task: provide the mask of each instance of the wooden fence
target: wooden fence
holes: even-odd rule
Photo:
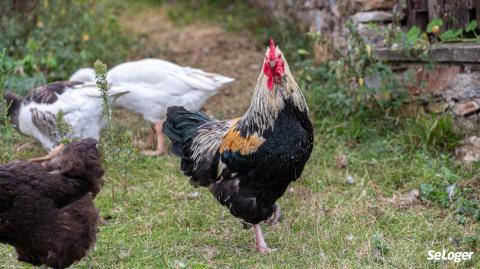
[[[468,23],[472,20],[480,19],[480,0],[407,0],[407,20],[406,22],[408,27],[414,26],[418,26],[425,30],[428,23],[430,21],[434,18],[438,18],[442,19],[444,23],[441,29],[442,31],[446,29],[457,29],[466,27]]]

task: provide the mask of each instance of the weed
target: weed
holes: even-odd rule
[[[380,233],[375,233],[371,238],[372,243],[374,248],[382,255],[387,255],[390,250],[390,247],[385,241],[382,234]]]
[[[5,83],[8,71],[5,65],[5,49],[0,54],[0,133],[5,142],[6,146],[6,151],[2,151],[2,155],[3,155],[7,155],[5,157],[2,156],[2,160],[4,158],[11,161],[14,157],[14,146],[16,138],[16,132],[10,118],[9,113],[9,108],[11,104],[8,104],[6,100],[2,97],[5,95]]]
[[[115,154],[112,154],[111,150],[114,144],[114,127],[112,121],[112,110],[110,105],[109,88],[106,76],[107,74],[107,67],[104,63],[99,60],[97,60],[94,65],[96,83],[100,90],[102,101],[102,113],[105,118],[106,123],[107,127],[107,137],[106,142],[103,143],[107,158],[114,158]]]
[[[57,129],[57,131],[58,141],[62,144],[67,145],[71,143],[71,137],[73,129],[71,125],[67,122],[65,120],[65,115],[63,111],[64,110],[59,110],[55,116],[55,125]]]
[[[127,191],[128,183],[132,176],[130,171],[131,166],[127,164],[136,159],[135,152],[133,145],[132,133],[125,130],[122,134],[113,124],[111,102],[111,98],[109,94],[109,85],[106,77],[107,73],[107,66],[102,61],[97,60],[94,65],[96,82],[101,92],[103,115],[105,118],[107,128],[105,133],[106,139],[102,140],[102,146],[106,157],[105,160],[107,167],[109,167],[108,173],[108,177],[113,180],[112,184],[113,184],[111,195],[112,195],[112,202],[115,203],[116,197],[115,186],[119,185],[125,195]],[[120,182],[116,179],[121,179],[121,182]]]
[[[410,131],[404,133],[405,143],[417,147],[424,147],[431,150],[442,150],[451,152],[459,145],[462,135],[455,131],[452,116],[444,115],[432,115],[430,116],[421,116],[414,119],[405,119],[404,124],[405,128]]]

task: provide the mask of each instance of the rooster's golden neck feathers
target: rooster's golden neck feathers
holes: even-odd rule
[[[274,46],[273,40],[271,40],[270,45],[266,52],[266,56],[262,70],[259,76],[249,109],[240,120],[237,125],[237,129],[247,129],[249,134],[254,133],[262,134],[266,130],[273,128],[275,121],[278,117],[279,113],[283,110],[286,101],[291,102],[300,112],[307,112],[308,110],[304,97],[293,77],[291,73],[287,62],[279,48]]]

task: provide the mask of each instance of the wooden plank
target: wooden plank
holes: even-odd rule
[[[425,30],[428,23],[428,0],[409,0],[407,5],[408,9],[408,13],[407,26],[410,28],[414,26],[418,26],[419,27],[423,30]]]
[[[476,0],[475,3],[476,13],[476,17],[477,23],[480,23],[480,0]]]
[[[467,26],[469,21],[468,2],[464,0],[445,0],[444,11],[443,22],[444,20],[445,29],[456,29],[463,28]]]
[[[471,10],[471,9],[475,9],[475,1],[477,0],[467,0],[468,9]]]
[[[443,0],[428,0],[428,9],[429,21],[430,21],[435,18],[440,18],[442,17],[443,5]]]
[[[454,27],[455,29],[464,28],[469,24],[470,18],[468,6],[468,2],[466,1],[461,1],[453,0],[456,1],[456,12],[454,15]]]
[[[471,42],[473,43],[463,43],[441,44],[437,44],[433,46],[426,58],[439,63],[444,63],[459,64],[463,63],[470,64],[480,64],[480,44]],[[375,50],[374,55],[377,59],[387,62],[425,62],[420,57],[407,55],[404,50],[391,50],[387,48],[380,48]],[[420,52],[414,53],[410,55],[420,54]]]

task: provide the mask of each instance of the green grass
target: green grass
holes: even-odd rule
[[[317,128],[314,151],[301,180],[292,184],[280,201],[285,220],[275,229],[264,227],[268,244],[278,251],[268,255],[261,255],[253,251],[253,231],[243,229],[241,223],[216,202],[207,190],[193,188],[179,170],[179,159],[169,155],[158,158],[146,158],[134,152],[129,161],[125,159],[107,168],[104,187],[95,201],[105,222],[100,228],[95,249],[74,268],[301,268],[395,268],[441,268],[445,264],[426,261],[427,250],[473,251],[478,252],[480,227],[470,216],[464,225],[460,224],[453,210],[426,202],[399,210],[383,200],[396,192],[418,188],[420,183],[447,180],[448,174],[455,173],[462,179],[470,178],[475,170],[457,167],[449,155],[421,149],[412,149],[395,136],[369,139],[351,148],[348,140],[327,128]],[[17,262],[12,248],[2,245],[0,249],[0,268],[29,268]],[[118,130],[120,136],[127,131],[138,120],[118,112],[115,118],[129,118]],[[349,161],[346,168],[337,168],[334,157],[344,153]],[[476,257],[472,261],[458,263],[459,269],[478,266],[480,260]],[[37,147],[31,153],[24,151],[17,155],[21,158],[39,155],[41,151]],[[354,185],[344,184],[347,173],[354,177]],[[192,198],[191,192],[199,192],[199,197]],[[446,263],[452,267],[458,264]]]
[[[115,143],[111,147],[118,155],[114,161],[106,161],[105,185],[95,201],[104,220],[100,228],[94,250],[73,268],[479,268],[480,225],[472,213],[477,205],[463,201],[468,197],[461,189],[450,203],[444,188],[453,183],[463,184],[478,175],[479,163],[466,167],[455,162],[452,153],[460,137],[452,131],[452,121],[443,117],[402,117],[391,114],[387,117],[366,109],[355,113],[340,111],[341,107],[349,109],[353,104],[344,94],[340,83],[321,84],[312,73],[318,72],[325,76],[328,70],[316,69],[312,72],[296,76],[300,85],[305,85],[307,96],[315,123],[315,143],[314,150],[301,179],[293,183],[279,202],[285,219],[275,229],[265,226],[264,231],[268,245],[278,250],[264,256],[255,252],[253,231],[243,229],[239,220],[230,215],[227,209],[219,205],[207,190],[190,186],[186,177],[179,171],[179,160],[170,154],[157,158],[146,158],[133,148],[132,139],[145,133],[147,127],[139,118],[122,111],[114,111]],[[427,261],[427,250],[440,251],[444,248],[450,251],[475,251],[474,259],[465,263]],[[398,209],[386,199],[419,188],[423,196],[420,202]],[[173,12],[187,16],[182,22],[189,23],[205,20],[204,13],[217,12],[224,2],[211,0],[212,7],[194,14],[181,10],[185,4],[175,7]],[[25,264],[17,262],[13,248],[0,244],[0,268],[31,268]],[[15,144],[35,143],[33,148],[15,152],[15,159],[27,159],[45,153],[33,139],[23,137]],[[336,157],[344,154],[348,161],[346,167],[338,167]],[[140,4],[134,8],[150,8],[154,3]],[[304,64],[294,65],[297,72],[304,72]],[[235,11],[230,10],[223,15],[231,15],[235,23]],[[7,156],[0,154],[0,163],[8,162]],[[106,144],[108,134],[102,133],[102,145]],[[353,184],[346,184],[346,177],[353,176]],[[0,147],[6,148],[5,140],[1,136]],[[479,197],[479,190],[473,189],[474,196]],[[218,23],[218,19],[209,23]]]

